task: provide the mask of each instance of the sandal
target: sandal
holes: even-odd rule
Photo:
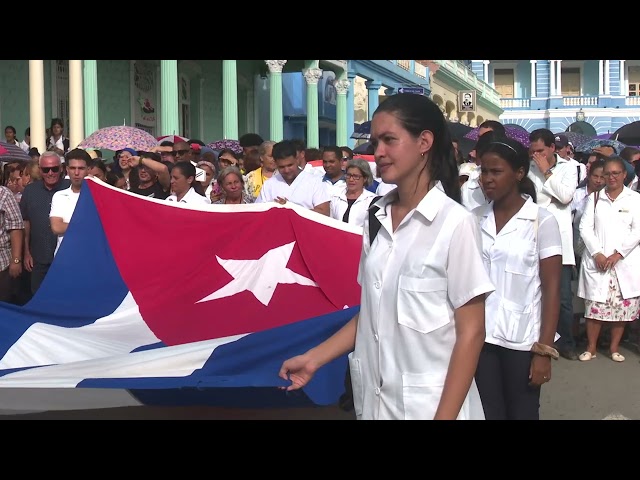
[[[586,351],[581,354],[578,357],[580,361],[589,361],[596,358],[596,354],[592,354],[588,351]]]
[[[616,362],[623,362],[625,361],[625,357],[619,353],[617,352],[615,352],[611,354],[611,359]]]

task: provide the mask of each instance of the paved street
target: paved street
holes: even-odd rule
[[[627,357],[624,363],[616,363],[609,359],[604,352],[599,352],[596,359],[589,362],[569,361],[562,358],[553,364],[552,381],[543,388],[541,403],[541,418],[545,420],[561,420],[640,419],[640,396],[633,393],[640,391],[640,357],[635,353],[621,347],[621,353]],[[0,419],[185,419],[275,420],[300,419],[325,420],[351,420],[354,416],[334,407],[307,409],[272,410],[253,410],[206,408],[173,408],[132,407],[126,408],[85,411],[50,412],[24,415],[0,415]]]

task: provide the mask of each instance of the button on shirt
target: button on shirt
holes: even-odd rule
[[[527,200],[519,211],[496,234],[496,223],[492,203],[476,208],[473,212],[477,217],[481,227],[483,261],[496,290],[487,297],[485,304],[486,342],[519,351],[529,351],[535,342],[539,341],[542,310],[542,294],[540,276],[540,261],[555,255],[562,255],[562,244],[559,228],[555,217],[545,209],[536,205],[529,196],[523,195]]]
[[[441,397],[455,340],[454,311],[476,297],[494,290],[484,266],[480,251],[480,231],[473,215],[447,196],[439,182],[427,194],[413,211],[409,212],[394,233],[392,228],[390,203],[396,199],[398,192],[391,192],[374,204],[381,208],[375,214],[382,225],[373,243],[369,248],[368,216],[363,229],[363,246],[358,276],[363,291],[354,352],[349,355],[356,417],[363,419],[433,419]],[[460,419],[483,419],[484,415],[476,385],[473,381],[459,415]]]
[[[20,203],[20,208],[23,219],[30,222],[30,252],[35,262],[44,266],[52,263],[57,245],[57,236],[51,230],[49,217],[53,195],[57,192],[70,187],[70,181],[66,179],[62,179],[52,190],[46,188],[42,180],[35,181],[25,187]]]
[[[262,203],[275,201],[276,197],[286,198],[290,202],[301,206],[308,209],[312,209],[319,205],[330,201],[331,199],[326,184],[322,182],[321,177],[314,175],[305,170],[301,171],[290,185],[285,181],[281,175],[274,175],[265,182],[255,203]]]
[[[81,192],[73,192],[70,186],[69,188],[55,193],[52,198],[51,207],[49,217],[55,217],[62,218],[63,222],[69,224],[73,215],[80,193]],[[54,253],[55,256],[61,245],[64,235],[57,235],[57,244]]]

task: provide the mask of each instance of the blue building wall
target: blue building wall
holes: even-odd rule
[[[588,61],[584,63],[583,70],[583,74],[582,76],[584,84],[583,85],[583,95],[588,96],[597,96],[599,93],[599,83],[598,79],[599,69],[599,63],[596,59],[596,61]]]
[[[516,98],[531,97],[531,73],[529,65],[523,62],[519,62],[516,67],[515,72],[515,76],[517,80],[517,84],[515,86],[514,97]]]

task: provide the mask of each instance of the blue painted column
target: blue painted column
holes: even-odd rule
[[[265,60],[270,72],[269,76],[270,92],[270,140],[277,142],[282,141],[284,136],[283,100],[282,72],[287,60]]]
[[[355,147],[356,140],[351,138],[354,130],[354,114],[355,110],[354,85],[356,76],[357,76],[355,72],[349,71],[347,76],[349,81],[349,88],[347,94],[347,145],[351,148]]]
[[[177,60],[161,60],[161,128],[160,135],[180,135],[179,110],[178,81],[178,69]]]
[[[379,82],[369,80],[364,83],[368,91],[368,120],[371,120],[373,115],[379,104],[379,89],[381,88],[382,84]]]
[[[348,141],[347,134],[347,92],[349,88],[349,80],[344,79],[336,82],[335,84],[337,95],[337,104],[336,127],[336,144],[339,146],[346,146]]]
[[[306,142],[308,148],[319,148],[319,106],[318,83],[322,76],[322,70],[318,68],[310,68],[302,71],[306,82],[307,110],[307,138]]]

